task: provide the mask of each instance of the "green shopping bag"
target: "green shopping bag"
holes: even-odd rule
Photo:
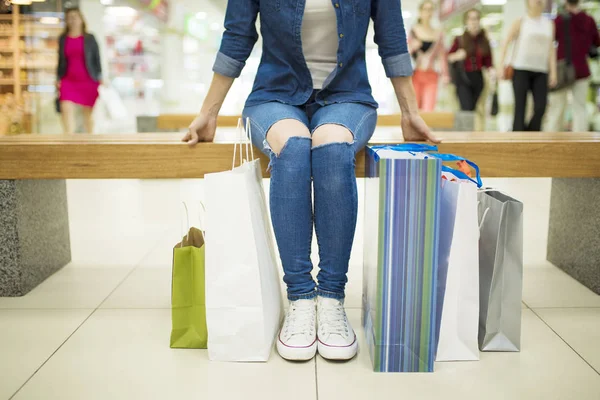
[[[174,247],[173,258],[172,285],[172,328],[170,343],[170,348],[207,348],[207,340],[208,336],[206,320],[205,293],[205,245],[202,233],[198,228],[191,228],[183,240]]]

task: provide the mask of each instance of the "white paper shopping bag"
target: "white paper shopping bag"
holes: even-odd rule
[[[268,361],[280,324],[282,313],[282,301],[272,233],[262,182],[262,174],[259,160],[252,157],[251,161],[241,161],[241,165],[229,171],[205,175],[206,231],[206,301],[209,359],[216,361]],[[248,144],[245,157],[249,158]]]
[[[440,260],[438,272],[438,314],[442,316],[438,323],[439,336],[436,361],[456,361],[479,360],[478,335],[479,309],[479,237],[477,191],[477,185],[469,181],[457,179],[453,181],[442,179],[441,202],[440,243]]]

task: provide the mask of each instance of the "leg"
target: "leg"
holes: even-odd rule
[[[343,300],[351,251],[356,227],[358,200],[355,172],[355,153],[364,147],[374,132],[377,119],[376,110],[370,107],[358,104],[335,104],[318,109],[310,123],[313,130],[312,168],[313,175],[315,227],[319,246],[320,264],[320,271],[318,275],[318,292],[320,296]]]
[[[536,73],[533,78],[532,85],[532,89],[534,108],[533,116],[528,126],[528,131],[541,131],[542,123],[547,104],[548,90],[548,74],[542,73]]]
[[[415,69],[412,79],[414,89],[418,108],[421,109],[422,107],[422,87],[421,82],[420,71]]]
[[[469,86],[462,84],[456,85],[457,96],[459,100],[460,106],[462,111],[473,111],[472,104],[473,103],[472,98],[472,92]]]
[[[75,134],[75,104],[69,101],[61,101],[61,117],[63,125],[63,130],[65,134]]]
[[[426,77],[426,81],[423,88],[422,95],[422,100],[421,110],[430,112],[434,110],[437,100],[437,94],[439,77],[438,74],[433,71],[428,71]]]
[[[564,115],[566,106],[567,98],[567,89],[563,89],[555,92],[550,93],[548,100],[548,113],[544,129],[547,132],[560,132],[564,130]]]
[[[573,132],[585,132],[589,131],[589,121],[586,106],[590,80],[588,79],[581,79],[576,81],[572,88],[573,98]]]
[[[87,133],[92,134],[94,129],[93,120],[92,116],[93,108],[91,107],[81,107],[84,119],[84,125],[85,133]]]
[[[243,115],[250,118],[252,127],[252,139],[254,144],[271,157],[270,206],[272,222],[284,271],[284,281],[287,285],[288,299],[293,300],[315,297],[315,283],[311,275],[312,265],[310,258],[313,224],[311,185],[311,140],[308,128],[308,119],[300,108],[277,103],[269,103],[246,108]]]
[[[529,89],[529,77],[530,73],[527,71],[519,70],[515,70],[513,76],[514,104],[514,113],[513,132],[521,132],[526,130],[525,116],[527,105],[527,97]]]
[[[469,73],[469,77],[471,82],[472,98],[472,107],[470,111],[476,111],[478,103],[483,92],[485,85],[483,74],[480,70],[476,72]]]

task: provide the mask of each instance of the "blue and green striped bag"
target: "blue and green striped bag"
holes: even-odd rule
[[[375,146],[366,149],[365,223],[364,273],[363,292],[363,323],[374,370],[380,372],[433,372],[436,347],[436,292],[439,238],[439,217],[442,161],[420,152],[436,150],[434,146],[419,145]]]

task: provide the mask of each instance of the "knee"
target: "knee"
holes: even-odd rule
[[[300,121],[292,119],[284,119],[274,124],[269,130],[266,137],[267,142],[274,154],[279,156],[290,138],[305,138],[310,140],[310,133],[307,127]]]
[[[312,141],[313,148],[327,144],[332,143],[353,143],[354,139],[353,135],[350,130],[343,126],[334,124],[325,124],[320,126],[313,132]]]

